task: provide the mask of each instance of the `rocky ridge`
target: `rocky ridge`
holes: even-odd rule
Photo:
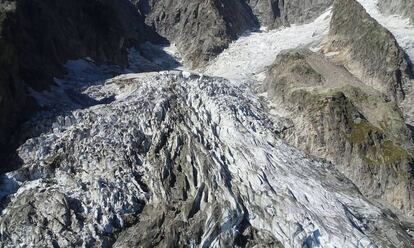
[[[133,1],[147,18],[147,23],[155,28],[157,32],[166,37],[173,43],[175,43],[183,56],[184,62],[189,68],[195,68],[206,65],[207,62],[222,52],[233,41],[247,31],[258,28],[260,24],[271,29],[293,24],[309,22],[316,18],[325,11],[332,4],[332,0],[304,1],[285,1],[274,0],[270,1],[256,0],[249,1],[241,0],[237,0],[225,1],[221,0],[197,1],[190,1],[168,0],[162,1],[137,0]]]
[[[349,69],[353,74],[358,76],[363,82],[384,93],[391,99],[394,99],[400,102],[403,101],[412,82],[413,74],[406,54],[400,46],[391,32],[386,29],[370,16],[359,2],[355,0],[345,0],[343,1],[335,1],[331,20],[328,44],[324,48],[325,53],[333,52],[338,53],[337,59]],[[351,14],[354,18],[350,19]]]
[[[178,0],[166,1],[155,1],[142,0],[135,1],[137,6],[141,9],[142,13],[146,13],[146,18],[149,25],[154,27],[156,31],[168,39],[177,46],[183,56],[184,61],[189,67],[194,68],[204,65],[211,58],[215,56],[224,50],[232,40],[234,40],[243,33],[252,28],[258,27],[258,24],[248,5],[244,1],[236,0],[225,1],[219,0],[213,0],[205,1],[201,0],[193,1],[189,0],[183,1]]]
[[[383,200],[412,215],[413,199],[413,145],[411,139],[412,134],[407,125],[412,108],[409,104],[412,92],[412,70],[409,59],[392,34],[369,15],[361,4],[354,0],[338,1],[334,3],[329,33],[319,55],[305,50],[293,50],[279,56],[269,70],[265,85],[273,103],[282,106],[278,112],[292,120],[294,125],[284,132],[285,139],[291,144],[301,148],[311,154],[326,158],[335,164],[337,168],[353,181],[366,196]],[[350,15],[359,17],[350,19]]]
[[[411,131],[407,128],[403,116],[396,103],[388,101],[381,93],[374,90],[355,77],[345,69],[333,63],[322,55],[306,50],[291,50],[280,54],[270,69],[265,84],[270,97],[275,105],[283,107],[284,116],[292,120],[294,125],[283,132],[283,137],[291,144],[313,155],[326,158],[357,185],[364,194],[372,198],[380,198],[411,215],[413,209],[414,200],[413,189],[413,155],[414,147],[411,140]]]
[[[294,24],[302,24],[313,20],[320,16],[327,9],[333,4],[333,0],[322,0],[314,1],[292,0],[288,1],[274,0],[266,1],[268,0],[247,0],[248,4],[252,7],[253,13],[257,16],[259,20],[262,25],[271,29],[277,28],[283,26],[288,26]]]

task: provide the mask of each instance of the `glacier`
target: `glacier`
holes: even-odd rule
[[[0,219],[0,239],[4,247],[37,247],[41,246],[128,247],[147,242],[141,233],[145,234],[149,225],[156,226],[153,243],[158,235],[165,235],[167,242],[177,242],[178,246],[199,247],[218,247],[237,246],[241,242],[280,244],[280,247],[413,247],[413,233],[411,224],[402,220],[389,209],[365,198],[352,183],[325,160],[310,156],[284,142],[278,135],[287,125],[284,119],[270,112],[268,104],[254,89],[263,79],[263,73],[281,50],[308,46],[316,51],[328,32],[331,9],[311,23],[269,31],[256,31],[241,37],[201,71],[190,71],[170,59],[179,59],[174,47],[161,48],[146,43],[148,49],[156,50],[165,57],[148,60],[133,50],[130,51],[131,67],[126,70],[111,66],[98,66],[88,59],[69,61],[66,66],[70,72],[66,78],[56,80],[56,85],[51,91],[32,94],[46,109],[23,126],[29,138],[17,150],[24,166],[1,177],[3,204]],[[412,36],[397,35],[405,20],[394,17],[389,22],[375,11],[374,1],[360,0],[373,16],[385,22],[412,57]],[[180,237],[174,236],[174,230],[183,233]],[[135,72],[153,70],[159,72]]]

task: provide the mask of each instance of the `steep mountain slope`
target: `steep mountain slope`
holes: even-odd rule
[[[141,8],[142,12],[147,14],[147,23],[155,28],[157,32],[166,37],[172,42],[176,43],[177,47],[183,55],[184,62],[190,67],[194,68],[204,65],[211,58],[215,56],[224,50],[232,40],[234,40],[245,31],[258,26],[257,20],[249,7],[244,1],[236,0],[210,0],[206,1],[202,0],[171,0],[155,1],[142,0],[135,1],[137,6]]]
[[[398,15],[387,15],[381,12],[379,7],[380,1],[378,0],[359,0],[358,2],[362,5],[369,14],[372,17],[380,23],[384,27],[390,31],[394,36],[399,44],[404,50],[409,57],[412,62],[414,59],[414,25],[407,20],[404,16]]]
[[[392,5],[384,4],[387,3],[391,4],[393,3],[388,1],[368,0],[360,0],[360,2],[372,17],[376,19],[379,23],[391,31],[397,40],[399,44],[404,50],[407,54],[411,63],[414,59],[414,25],[409,23],[407,19],[402,16],[396,15],[387,16],[387,15],[382,13],[378,7],[378,5],[388,6],[390,9]],[[407,89],[407,95],[402,103],[400,107],[402,108],[407,122],[410,126],[414,126],[414,108],[412,108],[413,104],[414,97],[413,96],[414,92],[412,88],[413,84],[411,83]]]
[[[290,0],[286,1],[276,0],[247,0],[248,4],[252,7],[254,13],[258,18],[260,20],[261,24],[271,29],[280,27],[281,26],[288,26],[293,24],[297,24],[309,22],[321,15],[325,10],[333,4],[333,0],[319,0],[315,1],[311,0]]]
[[[410,43],[398,46],[402,36],[395,37],[366,13],[367,5],[377,8],[375,0],[360,0],[362,6],[348,0],[336,0],[332,22],[330,8],[309,24],[301,25],[291,24],[311,21],[330,1],[275,1],[213,0],[203,1],[149,0],[78,2],[62,3],[63,9],[48,1],[26,1],[43,7],[40,15],[48,12],[49,8],[74,10],[92,36],[74,35],[83,45],[75,46],[75,55],[85,58],[67,61],[64,67],[69,73],[63,76],[59,73],[64,60],[57,59],[55,75],[59,76],[47,91],[29,90],[42,109],[22,126],[19,138],[21,142],[17,152],[22,167],[0,176],[0,247],[308,247],[414,247],[414,224],[406,214],[412,214],[412,161],[414,146],[399,105],[410,99],[410,80],[400,83],[394,73],[411,64],[402,55]],[[243,31],[275,19],[275,24],[291,26],[268,31],[264,28],[244,35],[232,43]],[[93,26],[99,25],[101,14],[111,19],[102,21],[114,37],[96,48],[91,46],[106,36]],[[128,50],[129,45],[149,40],[162,41],[154,31],[159,32],[177,45],[164,48],[150,43],[140,44]],[[70,12],[44,15],[62,21],[74,33],[72,16]],[[174,60],[180,60],[176,48],[181,52],[186,66],[207,65],[194,71],[161,71],[174,68],[186,70]],[[374,73],[362,76],[349,65],[363,61],[363,69]],[[370,49],[371,40],[351,42],[347,37],[372,37],[377,38]],[[95,6],[98,13],[71,8],[71,4],[78,6]],[[367,58],[342,56],[350,50],[364,53]],[[280,53],[285,48],[310,47]],[[137,71],[160,71],[151,73],[125,74]],[[334,35],[329,35],[329,23],[333,23]],[[53,43],[45,54],[53,54]],[[351,33],[352,22],[359,26]],[[153,30],[143,24],[144,17]],[[76,54],[84,45],[85,53]],[[388,58],[387,63],[373,60]],[[20,54],[15,53],[18,67]],[[25,21],[34,15],[23,15]],[[15,65],[12,59],[3,61]],[[384,80],[371,80],[373,76]]]
[[[314,64],[322,63],[315,69],[311,68],[296,71],[294,65],[301,62],[300,57],[290,60],[279,60],[270,70],[266,85],[272,102],[277,103],[272,107],[277,114],[293,119],[293,126],[284,132],[284,136],[289,142],[314,155],[327,158],[354,181],[367,196],[380,198],[409,213],[412,208],[412,145],[410,141],[411,135],[405,124],[408,110],[413,108],[408,103],[412,97],[408,95],[404,103],[404,114],[399,109],[400,105],[389,101],[389,97],[385,97],[378,91],[379,87],[372,88],[370,83],[372,75],[368,75],[368,82],[357,73],[355,75],[334,65],[335,63],[349,65],[357,59],[344,58],[342,53],[328,53],[330,62],[321,58],[314,60]],[[272,64],[274,57],[283,49],[296,47],[309,43],[313,50],[318,50],[318,44],[328,32],[330,16],[328,11],[311,24],[273,31],[253,33],[236,41],[225,51],[209,64],[205,72],[211,75],[216,75],[239,80],[262,80],[265,76],[262,72],[267,70],[266,66]],[[355,43],[351,40],[346,40],[357,51],[362,50],[375,55],[363,57],[366,67],[373,66],[377,70],[370,60],[374,58],[391,57],[395,55],[389,50],[390,56],[382,54],[387,52],[381,48],[381,44],[391,44],[401,54],[405,54],[391,34],[372,19],[358,3],[354,2],[353,6],[357,5],[367,22],[376,23],[377,31],[386,35],[379,35],[378,42],[371,46],[371,40],[357,39]],[[346,30],[344,26],[353,27],[352,19],[345,17],[351,15],[352,9],[347,10],[348,5],[338,4],[336,8],[344,8],[342,15],[345,21],[333,28]],[[338,73],[333,78],[328,76],[329,82],[311,82],[305,73],[317,70],[314,75]],[[364,37],[375,29],[370,30],[361,28],[361,34],[354,30],[351,36]],[[354,125],[354,118],[366,121],[367,129],[363,128],[365,123]],[[407,79],[404,92],[410,93],[411,81]],[[382,61],[374,61],[395,69],[395,64]],[[404,49],[410,52],[410,38],[407,37]],[[402,151],[395,156],[390,156],[390,151]],[[330,103],[319,108],[318,101]],[[401,28],[398,38],[402,41],[403,33]],[[337,46],[341,52],[347,51],[345,47]],[[364,5],[370,6],[371,2],[362,0]],[[408,67],[408,59],[400,60]],[[341,42],[348,38],[348,34],[344,34]],[[260,60],[253,59],[260,56]],[[335,116],[340,113],[341,118]],[[286,67],[281,66],[285,63]]]
[[[247,35],[241,37],[236,41],[230,44],[229,48],[212,60],[202,71],[207,74],[217,76],[233,79],[245,79],[249,80],[263,77],[263,73],[268,69],[265,69],[274,62],[275,58],[282,50],[289,49],[311,44],[318,46],[327,34],[329,30],[329,24],[331,12],[329,9],[312,22],[304,25],[295,25],[285,28],[267,31],[260,31],[252,32]]]
[[[51,122],[52,129],[26,142],[18,151],[25,165],[16,172],[9,173],[5,181],[15,192],[0,219],[1,227],[0,237],[6,248],[15,244],[41,246],[85,246],[107,247],[114,243],[114,247],[149,246],[155,247],[176,246],[224,247],[236,245],[247,247],[267,244],[272,247],[326,246],[356,247],[376,244],[381,247],[410,246],[414,241],[405,230],[409,229],[391,214],[369,203],[347,179],[328,164],[309,158],[296,149],[286,145],[277,136],[277,120],[269,119],[257,98],[249,89],[220,78],[212,78],[178,72],[126,75],[111,80],[104,85],[87,89],[85,93],[98,100],[111,95],[116,96],[113,102],[71,112],[55,120],[46,118],[43,122]]]
[[[96,1],[59,1],[53,0],[41,1],[22,0],[18,1],[0,1],[1,24],[1,35],[0,42],[1,46],[0,69],[0,146],[4,152],[7,148],[11,130],[15,130],[19,120],[29,112],[32,112],[35,104],[26,94],[27,88],[42,90],[53,84],[53,78],[64,74],[63,64],[68,60],[83,57],[89,57],[100,63],[113,63],[121,65],[127,65],[127,48],[133,45],[147,41],[159,42],[163,39],[145,25],[143,17],[139,15],[137,9],[127,0],[114,1],[110,0]]]
[[[232,41],[236,39],[245,32],[259,27],[259,23],[271,29],[298,23],[309,22],[316,18],[322,13],[332,4],[333,0],[320,0],[316,1],[302,0],[287,1],[271,0],[230,0],[225,1],[221,0],[195,1],[167,0],[158,1],[148,0],[132,0],[136,5],[147,18],[147,23],[177,46],[183,56],[185,64],[191,68],[196,68],[204,65],[210,60],[222,52]]]
[[[380,198],[412,215],[413,199],[413,145],[411,141],[411,135],[399,106],[407,106],[403,108],[405,116],[412,107],[407,105],[406,101],[411,101],[412,73],[408,58],[392,34],[371,17],[357,1],[335,1],[328,38],[322,50],[329,58],[306,51],[292,51],[280,56],[271,67],[265,83],[273,103],[279,106],[277,112],[293,121],[293,126],[284,132],[285,139],[294,145],[314,155],[326,158],[331,161],[347,176],[354,182],[366,196]],[[334,64],[344,65],[346,69],[340,68]],[[348,18],[356,14],[357,18]]]
[[[407,89],[411,83],[413,75],[412,70],[407,59],[407,55],[401,48],[393,35],[368,14],[361,4],[354,0],[345,0],[343,1],[335,1],[329,35],[329,44],[325,47],[325,52],[336,52],[340,53],[337,57],[352,73],[356,75],[365,83],[386,94],[391,98],[401,102],[405,97]],[[349,16],[355,16],[351,20]]]
[[[283,132],[284,138],[291,144],[296,146],[313,155],[326,158],[357,185],[365,195],[374,198],[380,198],[411,214],[414,206],[414,179],[412,174],[414,163],[413,157],[414,147],[411,141],[411,133],[407,127],[396,103],[388,101],[381,93],[367,86],[342,67],[335,65],[322,55],[306,50],[293,50],[280,54],[270,69],[265,83],[273,104],[283,108],[283,113],[293,121],[293,126]]]

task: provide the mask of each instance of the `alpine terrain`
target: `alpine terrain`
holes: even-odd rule
[[[414,1],[409,0],[18,0],[0,0],[0,247],[204,247],[347,248],[408,248],[414,246]]]

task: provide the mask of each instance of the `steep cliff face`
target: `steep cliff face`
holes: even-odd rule
[[[63,65],[67,60],[84,57],[90,57],[100,63],[127,65],[127,48],[131,45],[146,41],[161,41],[160,37],[147,26],[135,7],[128,0],[115,1],[109,0],[77,1],[66,1],[52,0],[38,1],[22,0],[18,1],[0,1],[0,25],[1,30],[0,45],[1,56],[0,63],[0,146],[5,147],[10,137],[11,130],[15,130],[18,122],[32,107],[35,103],[28,101],[26,91],[29,87],[35,90],[44,90],[53,83],[53,77],[62,76],[65,72]]]
[[[41,89],[51,83],[51,79],[57,74],[63,72],[62,66],[67,60],[85,57],[90,57],[100,63],[127,65],[127,48],[134,44],[146,41],[159,41],[160,39],[150,28],[145,25],[143,17],[138,12],[134,5],[127,0],[116,1],[112,0],[74,1],[62,1],[56,0],[36,1],[22,0],[16,2],[15,10],[8,16],[10,27],[7,37],[15,47],[17,52],[22,77],[33,89]]]
[[[24,92],[24,87],[22,82],[18,76],[17,56],[13,46],[5,40],[4,34],[0,34],[0,48],[2,52],[0,54],[0,146],[2,153],[7,153],[4,150],[4,146],[7,142],[9,137],[8,133],[17,121],[22,107],[25,101]],[[0,5],[0,22],[1,32],[4,33],[7,28],[7,16],[8,12],[13,11],[14,7],[13,5]]]
[[[206,1],[200,0],[186,0],[184,1],[178,0],[154,1],[142,0],[135,2],[140,8],[143,13],[147,13],[147,23],[154,27],[159,33],[175,43],[182,54],[186,64],[192,67],[198,67],[205,64],[207,61],[221,52],[228,46],[231,41],[235,39],[244,32],[250,29],[258,26],[257,20],[250,10],[249,6],[242,1],[238,0],[222,1],[224,0],[210,0]]]
[[[383,13],[388,14],[395,14],[404,16],[410,18],[411,23],[414,23],[414,2],[410,0],[378,0],[378,5]]]
[[[279,0],[247,0],[248,4],[250,5],[254,12],[264,26],[271,28],[275,28],[279,27],[283,25],[288,26],[292,24],[296,24],[308,22],[316,18],[322,14],[326,9],[332,5],[333,0],[287,0],[283,1]]]
[[[276,105],[282,106],[288,118],[292,119],[293,127],[284,131],[283,136],[290,143],[314,155],[326,158],[357,185],[362,192],[369,197],[380,198],[409,213],[413,213],[414,201],[414,184],[413,171],[414,161],[412,155],[414,147],[410,139],[411,135],[405,124],[401,113],[396,103],[387,101],[382,94],[364,84],[343,68],[335,65],[321,55],[316,54],[306,50],[292,50],[279,55],[269,72],[266,82],[266,86],[271,97]]]
[[[283,14],[281,10],[283,9],[283,3],[278,0],[246,0],[255,15],[258,19],[261,24],[262,25],[266,27],[271,28],[277,27],[283,24]]]
[[[352,73],[356,75],[365,83],[386,94],[391,99],[402,101],[407,93],[406,90],[410,87],[411,81],[413,75],[405,53],[401,48],[392,34],[369,15],[361,5],[355,0],[337,0],[334,4],[329,35],[329,41],[325,49],[326,52],[339,52],[337,59],[341,61]]]

